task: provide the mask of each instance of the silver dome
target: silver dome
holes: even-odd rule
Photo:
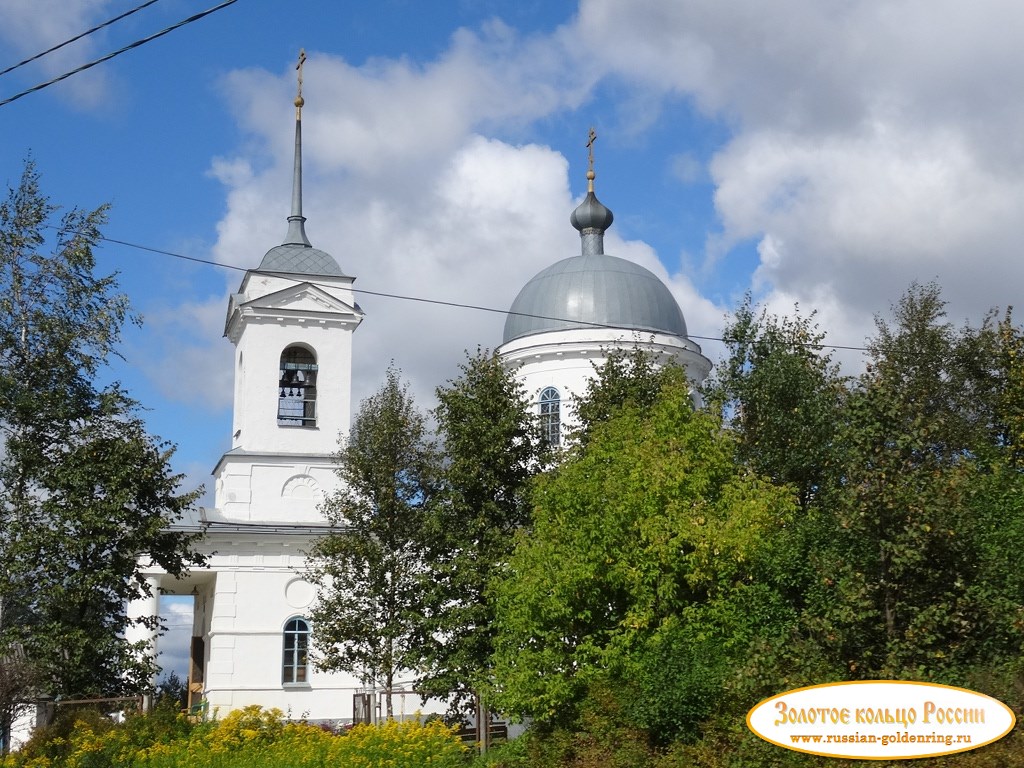
[[[600,326],[621,329],[665,333],[686,338],[686,327],[683,315],[672,294],[656,275],[638,264],[602,253],[566,258],[543,270],[527,283],[513,302],[504,327],[503,344],[525,336],[553,331]]]

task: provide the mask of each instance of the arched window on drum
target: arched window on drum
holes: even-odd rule
[[[278,394],[278,411],[277,422],[279,426],[316,427],[316,391],[317,369],[316,358],[313,352],[303,346],[289,346],[282,353],[280,360]]]
[[[560,404],[561,400],[559,391],[552,387],[547,387],[541,392],[539,400],[539,415],[542,439],[549,445],[559,447],[561,434]]]

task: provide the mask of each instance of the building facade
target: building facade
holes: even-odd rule
[[[158,612],[158,593],[193,596],[194,604],[189,676],[190,705],[222,713],[255,703],[316,721],[344,721],[352,718],[354,697],[362,696],[361,682],[350,675],[318,671],[311,662],[309,610],[315,597],[314,587],[302,577],[310,544],[328,530],[319,505],[338,486],[333,463],[339,437],[350,429],[352,337],[364,317],[351,291],[354,278],[344,273],[333,256],[310,245],[302,213],[301,96],[296,100],[295,154],[292,203],[285,242],[268,250],[258,267],[245,273],[238,291],[230,297],[224,335],[235,347],[232,443],[214,469],[215,507],[198,510],[194,519],[181,522],[181,529],[205,534],[198,547],[209,563],[183,579],[173,579],[154,568],[147,573],[155,598],[133,605],[134,612],[151,615]]]
[[[311,662],[309,610],[316,597],[314,587],[303,578],[307,550],[328,529],[319,505],[338,485],[332,462],[339,437],[350,429],[352,336],[364,318],[352,291],[353,280],[330,255],[310,245],[302,216],[301,82],[296,105],[295,156],[291,213],[284,242],[268,250],[257,268],[247,271],[237,292],[230,297],[224,335],[235,346],[232,445],[215,467],[215,505],[181,524],[182,529],[205,533],[199,548],[208,558],[207,567],[194,569],[187,578],[174,579],[152,567],[147,572],[155,597],[132,605],[137,616],[158,613],[158,593],[193,596],[194,611],[189,678],[190,704],[221,713],[256,703],[315,721],[346,722],[373,714],[374,701],[354,676],[318,671]],[[639,347],[661,359],[683,365],[695,388],[711,369],[700,348],[687,337],[683,315],[667,287],[649,269],[604,253],[603,237],[614,216],[595,198],[592,157],[586,198],[570,217],[581,236],[581,253],[556,262],[530,279],[513,302],[498,352],[526,388],[550,442],[560,444],[575,422],[572,401],[612,350]],[[414,694],[396,704],[410,715],[420,702]]]

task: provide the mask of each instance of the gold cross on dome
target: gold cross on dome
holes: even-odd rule
[[[591,126],[588,136],[588,141],[586,145],[588,152],[588,170],[586,176],[588,183],[588,193],[593,193],[594,189],[594,183],[595,175],[594,168],[593,145],[597,137],[596,131]]]
[[[302,95],[303,73],[303,68],[306,58],[304,49],[300,49],[298,60],[296,67],[298,73],[297,82],[298,86],[297,91],[297,96],[295,100],[296,112],[296,120],[301,119],[301,109],[304,104],[304,99]]]

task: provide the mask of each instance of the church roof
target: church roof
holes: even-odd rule
[[[344,276],[343,272],[335,259],[327,253],[311,246],[298,243],[286,243],[271,248],[263,258],[257,271],[294,273],[299,274]]]
[[[302,213],[302,159],[301,136],[301,110],[304,105],[304,100],[301,94],[301,64],[304,59],[304,52],[300,57],[299,93],[295,101],[296,114],[291,213],[288,218],[288,230],[283,243],[270,249],[265,255],[257,271],[327,276],[345,276],[335,259],[324,251],[313,248],[305,232],[304,225],[306,220]]]
[[[582,254],[561,260],[541,271],[526,284],[513,302],[504,327],[503,343],[535,334],[579,328],[610,327],[616,329],[664,333],[685,338],[687,333],[684,317],[675,299],[661,280],[649,270],[635,263],[604,253],[603,234],[613,221],[613,214],[595,196],[593,186],[593,166],[588,171],[588,195],[570,217],[571,224],[581,233]]]
[[[541,271],[526,284],[514,301],[505,323],[503,344],[521,337],[552,331],[599,326],[664,333],[686,337],[686,327],[683,315],[673,296],[657,276],[642,266],[614,256],[600,253],[591,255],[581,255],[561,260]]]

